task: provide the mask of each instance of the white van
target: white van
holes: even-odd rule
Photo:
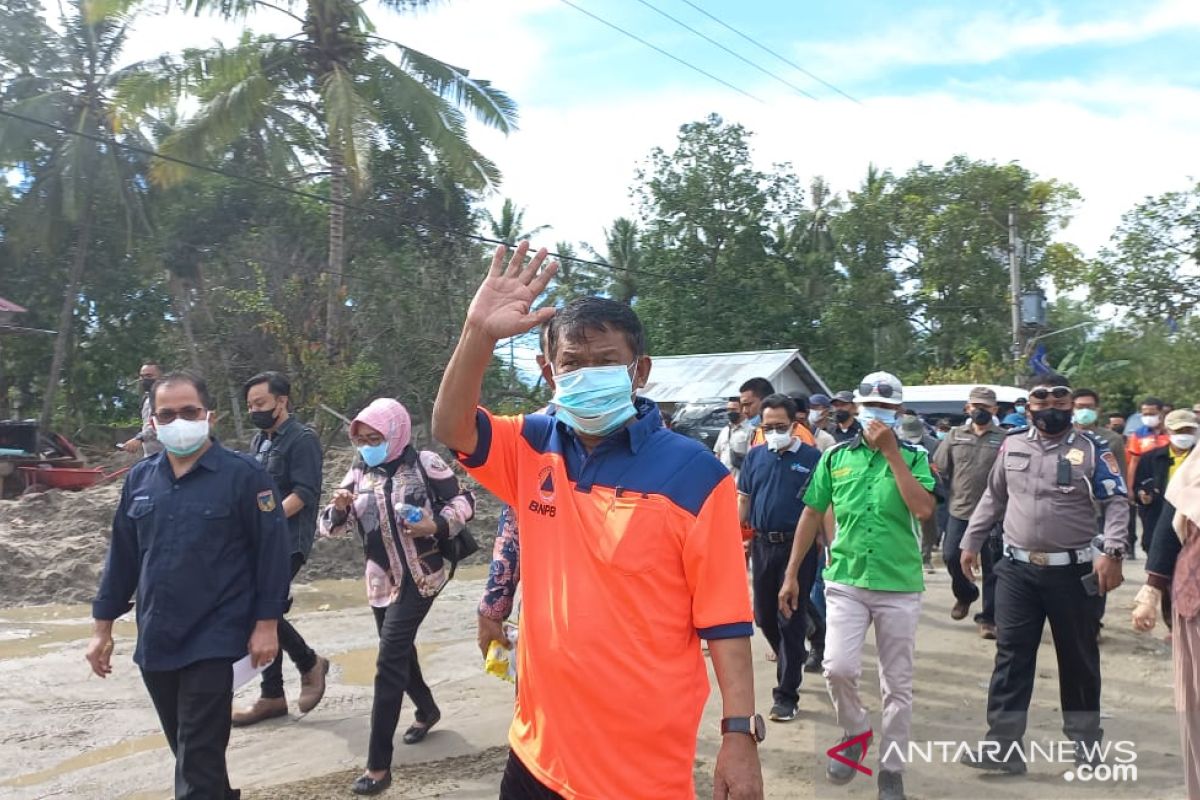
[[[1016,400],[1027,397],[1027,390],[1010,386],[983,384],[942,384],[940,385],[905,386],[903,392],[904,407],[915,412],[927,420],[932,421],[939,418],[948,418],[953,425],[961,424],[965,419],[964,408],[968,401],[970,391],[977,386],[985,386],[995,391],[1000,409],[998,416],[1001,420],[1013,410]]]

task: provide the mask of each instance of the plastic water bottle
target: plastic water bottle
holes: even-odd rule
[[[424,515],[423,510],[410,504],[404,504],[399,508],[400,517],[409,525],[418,523],[422,520]]]

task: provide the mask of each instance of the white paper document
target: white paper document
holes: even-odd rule
[[[243,686],[262,673],[265,669],[266,665],[257,668],[252,666],[251,658],[248,653],[246,656],[233,663],[232,667],[233,673],[233,691],[236,692]]]

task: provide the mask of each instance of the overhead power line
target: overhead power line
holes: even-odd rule
[[[815,96],[793,83],[740,54],[683,21],[663,10],[646,0],[638,0],[638,2],[725,52],[792,89],[803,96],[813,100],[818,100]]]
[[[679,57],[641,37],[636,34],[585,9],[568,0],[559,0],[564,4],[655,51],[692,70],[721,84],[759,103],[764,103],[762,99],[719,77]]]
[[[691,0],[680,0],[687,5],[743,39],[828,88],[849,100],[861,105],[861,101],[854,97],[837,86],[808,70],[717,17]]]

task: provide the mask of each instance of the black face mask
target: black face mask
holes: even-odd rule
[[[845,409],[840,409],[835,412],[834,417],[836,422],[840,424],[844,424],[850,421],[852,415],[850,411]]]
[[[150,379],[144,378],[140,380],[140,386],[143,392],[149,394],[155,384],[157,379]]]
[[[1072,411],[1054,408],[1032,411],[1033,425],[1040,431],[1051,436],[1059,434],[1067,430],[1072,424]]]
[[[732,423],[736,423],[740,421],[742,417],[741,413],[737,411],[728,411],[727,416],[731,424]]]
[[[980,426],[988,425],[992,419],[992,413],[985,409],[979,408],[972,411],[971,418],[974,423]]]
[[[262,430],[268,430],[275,425],[276,419],[277,409],[270,409],[272,410],[256,411],[250,412],[250,418],[253,425]]]

